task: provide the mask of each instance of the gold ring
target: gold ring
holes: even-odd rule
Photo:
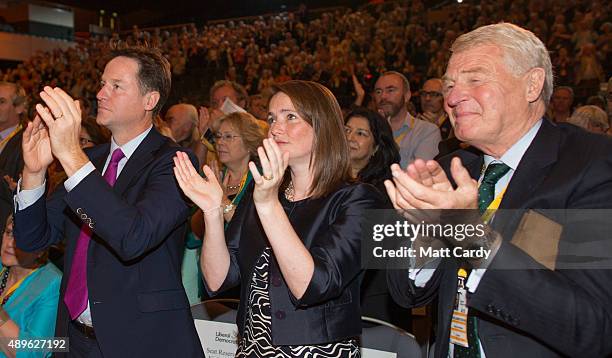
[[[61,115],[55,118],[57,120],[61,118],[63,118],[64,114],[63,116],[63,112]]]
[[[268,180],[272,180],[274,178],[273,175],[268,175],[270,176],[265,175],[264,174],[263,179]]]

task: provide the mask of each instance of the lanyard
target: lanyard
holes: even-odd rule
[[[410,121],[410,126],[406,127],[404,126],[399,130],[401,131],[400,134],[396,136],[394,135],[395,142],[399,145],[408,133],[414,126],[414,117],[413,117],[409,115]]]
[[[2,148],[22,129],[22,125],[20,123],[9,135],[0,142],[0,148]]]

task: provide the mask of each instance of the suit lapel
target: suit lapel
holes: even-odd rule
[[[105,163],[108,156],[110,152],[110,145],[108,142],[97,147],[94,147],[94,149],[88,153],[89,156],[92,163],[99,172],[103,173]]]
[[[525,206],[527,200],[546,177],[550,166],[557,161],[560,133],[558,128],[544,118],[542,125],[533,141],[525,153],[518,166],[512,178],[502,201],[500,205],[500,209],[517,209]]]
[[[128,188],[133,179],[138,178],[138,173],[150,163],[155,157],[156,152],[168,139],[160,134],[153,128],[137,148],[136,150],[129,159],[119,175],[114,186],[114,191],[120,195]]]
[[[510,239],[516,228],[523,214],[524,210],[518,210],[529,207],[528,203],[534,192],[545,179],[548,174],[551,165],[557,161],[560,133],[558,128],[545,119],[541,127],[533,141],[523,156],[509,184],[500,206],[500,209],[514,209],[512,210],[503,210],[497,213],[494,225],[505,239]]]

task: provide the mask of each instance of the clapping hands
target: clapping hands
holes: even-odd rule
[[[289,152],[282,152],[276,142],[272,139],[263,139],[263,147],[258,147],[258,153],[262,169],[262,174],[253,161],[249,163],[249,168],[252,174],[255,184],[255,188],[253,198],[256,205],[260,205],[272,202],[278,199],[278,190],[283,180],[285,171],[288,166]]]
[[[174,158],[175,167],[174,168],[174,173],[180,188],[185,194],[189,198],[199,207],[203,210],[204,214],[212,212],[218,209],[220,210],[223,197],[223,190],[213,170],[206,165],[202,167],[205,177],[201,177],[194,167],[186,153],[182,152],[177,152]]]

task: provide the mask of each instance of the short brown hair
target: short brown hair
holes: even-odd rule
[[[314,128],[313,150],[310,160],[310,165],[313,169],[313,181],[309,193],[314,199],[327,196],[345,182],[350,181],[350,161],[348,144],[345,135],[341,109],[336,99],[330,90],[321,84],[310,81],[293,80],[273,85],[273,96],[281,91],[288,96],[302,118]]]
[[[234,112],[218,118],[212,125],[212,130],[217,133],[222,123],[228,123],[239,133],[242,138],[244,144],[253,160],[257,158],[257,148],[263,145],[263,139],[265,139],[268,131],[268,124],[255,118],[255,117],[248,113],[238,112]]]
[[[141,94],[144,94],[151,91],[156,91],[161,95],[158,102],[152,111],[152,119],[159,114],[169,96],[171,87],[171,65],[158,49],[141,46],[130,47],[113,49],[109,61],[117,57],[124,57],[132,59],[138,63],[138,70],[137,77]]]

